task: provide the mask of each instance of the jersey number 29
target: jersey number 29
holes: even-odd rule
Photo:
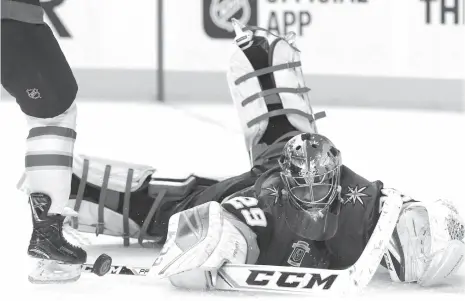
[[[240,211],[244,218],[247,224],[252,227],[256,226],[263,227],[267,227],[267,222],[266,217],[262,209],[257,207],[253,207],[258,205],[258,201],[256,198],[246,197],[235,197],[225,202],[225,203],[229,204],[235,208],[235,209]]]

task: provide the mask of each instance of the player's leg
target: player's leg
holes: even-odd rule
[[[266,35],[259,29],[250,30],[235,23],[237,49],[231,57],[228,73],[228,81],[232,98],[238,113],[245,138],[247,149],[251,158],[251,165],[265,164],[269,159],[279,155],[284,144],[289,138],[300,132],[317,133],[315,121],[320,118],[324,117],[324,113],[314,114],[309,97],[309,89],[305,84],[301,66],[299,51],[291,37],[286,38],[276,37],[270,34]],[[279,140],[284,143],[274,143]],[[270,148],[270,144],[275,146]]]
[[[70,188],[74,142],[76,138],[76,107],[74,102],[77,91],[77,85],[70,68],[51,30],[41,19],[41,9],[38,1],[12,1],[8,3],[6,11],[2,11],[1,32],[1,65],[2,85],[16,100],[25,115],[29,129],[26,145],[25,164],[25,189],[29,196],[33,220],[33,231],[28,251],[29,256],[40,259],[38,269],[29,276],[32,282],[58,282],[76,280],[80,274],[77,265],[86,262],[86,252],[80,248],[69,244],[63,236],[62,227],[65,217]]]

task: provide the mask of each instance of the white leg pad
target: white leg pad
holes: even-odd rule
[[[91,233],[95,233],[98,219],[98,204],[97,204],[83,200],[80,206],[77,218],[79,222],[77,229],[82,232]],[[104,208],[104,216],[105,224],[102,234],[119,237],[124,237],[123,219],[123,215],[108,208]],[[138,238],[140,233],[140,226],[132,220],[128,218],[129,233],[129,237],[134,238]],[[69,199],[69,207],[74,207],[75,203],[75,199]],[[70,222],[72,218],[66,218],[65,223]]]
[[[133,192],[140,188],[143,183],[155,172],[155,169],[151,166],[119,161],[84,155],[76,155],[73,159],[73,173],[79,177],[82,178],[84,167],[84,160],[88,160],[88,167],[87,182],[96,186],[101,187],[104,180],[104,176],[107,166],[111,167],[108,182],[108,189],[125,193],[129,169],[133,169],[133,176],[130,191]]]
[[[252,65],[242,49],[237,46],[231,57],[227,77],[228,83],[233,101],[238,113],[243,132],[244,132],[246,145],[248,150],[258,143],[268,127],[269,118],[265,118],[255,123],[249,124],[255,119],[268,113],[267,102],[266,98],[276,100],[275,94],[279,94],[284,109],[288,109],[286,115],[290,123],[299,131],[314,133],[317,131],[314,120],[323,117],[325,115],[314,115],[310,102],[301,67],[300,66],[300,53],[293,43],[294,42],[283,39],[274,44],[273,41],[277,38],[271,35],[267,37],[269,45],[273,45],[271,63],[272,61],[272,68],[281,65],[284,67],[269,73],[273,73],[277,89],[290,89],[295,92],[286,92],[282,90],[276,93],[269,98],[267,94],[271,90],[263,91],[258,80],[257,74]],[[259,94],[250,101],[243,101],[257,94]],[[253,72],[255,75],[249,77]],[[309,120],[309,115],[313,120]]]

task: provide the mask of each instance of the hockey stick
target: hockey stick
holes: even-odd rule
[[[335,270],[308,268],[242,264],[238,265],[226,264],[218,271],[218,276],[214,282],[214,287],[219,290],[236,291],[255,291],[264,292],[297,293],[333,292],[342,293],[358,291],[366,287],[374,275],[386,249],[398,219],[403,202],[401,198],[388,198],[384,203],[377,225],[368,243],[357,262],[352,266],[343,270]],[[133,267],[112,265],[108,270],[108,274],[119,275],[148,276],[150,271],[151,267]],[[92,272],[95,268],[90,264],[84,264],[82,272]]]
[[[107,267],[106,266],[105,273],[102,274],[118,275],[139,276],[147,276],[149,271],[150,271],[150,267],[135,267],[125,266],[115,265],[111,265]],[[82,267],[82,272],[87,273],[95,273],[95,266],[92,264],[84,264]]]

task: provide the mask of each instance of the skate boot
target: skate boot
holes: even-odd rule
[[[29,202],[32,210],[33,231],[28,250],[28,255],[36,261],[36,266],[29,276],[29,281],[33,283],[58,283],[75,281],[80,278],[82,264],[86,262],[87,256],[86,252],[82,249],[69,243],[63,235],[63,223],[66,217],[62,215],[47,215],[52,201],[48,195],[41,193],[32,193],[29,198]]]

